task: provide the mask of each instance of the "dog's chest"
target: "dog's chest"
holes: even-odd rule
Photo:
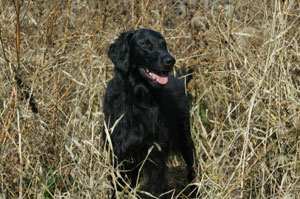
[[[164,118],[158,106],[152,106],[147,108],[135,107],[133,108],[132,115],[135,120],[134,124],[140,131],[143,134],[149,139],[156,140],[160,140],[167,135],[167,129],[166,127]]]

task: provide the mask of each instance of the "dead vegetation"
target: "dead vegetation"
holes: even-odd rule
[[[0,70],[0,198],[108,198],[112,187],[106,179],[111,172],[102,138],[102,98],[105,91],[106,83],[112,76],[113,67],[106,55],[108,46],[121,32],[142,27],[157,30],[165,36],[170,50],[177,60],[176,70],[183,66],[195,69],[194,80],[188,85],[194,100],[192,111],[192,131],[197,150],[197,167],[198,175],[195,184],[199,187],[200,198],[297,198],[300,193],[299,173],[300,169],[300,48],[300,3],[295,0],[257,1],[253,0],[231,1],[227,4],[220,0],[218,4],[205,7],[196,1],[108,1],[68,0],[62,1],[0,0],[0,29],[1,33]],[[120,198],[127,197],[125,193],[119,193]],[[132,193],[129,187],[125,192]]]

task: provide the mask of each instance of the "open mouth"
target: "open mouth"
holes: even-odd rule
[[[168,72],[162,72],[158,74],[148,70],[149,69],[141,68],[141,70],[145,75],[147,77],[153,81],[158,83],[162,85],[163,85],[167,84],[168,80]]]

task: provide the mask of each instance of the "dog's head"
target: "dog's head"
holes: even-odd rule
[[[168,74],[172,69],[175,63],[175,60],[173,56],[171,56],[167,49],[166,42],[161,34],[152,30],[146,29],[141,29],[139,30],[126,32],[121,34],[117,40],[111,45],[109,49],[108,56],[112,61],[115,65],[116,71],[124,74],[138,72],[137,74],[141,76],[145,80],[153,86],[161,86],[167,84],[168,80]]]

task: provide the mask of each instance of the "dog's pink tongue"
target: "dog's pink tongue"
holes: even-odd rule
[[[159,83],[163,85],[167,84],[168,80],[168,77],[163,77],[158,75],[154,73],[152,73],[152,78]]]

